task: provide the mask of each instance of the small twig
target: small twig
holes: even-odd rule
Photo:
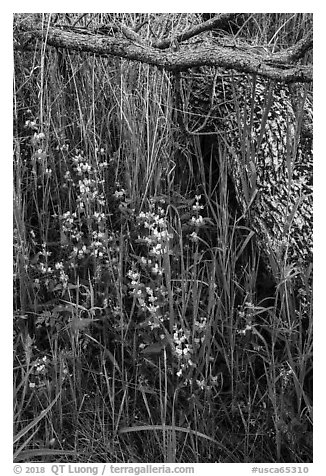
[[[215,16],[211,19],[205,22],[200,23],[200,24],[190,28],[182,33],[172,38],[172,37],[157,41],[153,41],[151,45],[152,47],[160,49],[166,49],[170,47],[172,43],[173,39],[180,43],[191,38],[200,34],[206,31],[210,31],[215,28],[217,28],[222,24],[235,18],[239,13],[223,13]]]
[[[148,20],[144,20],[141,24],[135,27],[134,30],[137,34],[138,32],[142,27],[148,23]]]
[[[83,18],[88,14],[86,13],[81,14],[76,20],[75,20],[71,26],[73,27]]]

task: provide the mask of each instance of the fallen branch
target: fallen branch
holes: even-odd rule
[[[131,34],[131,30],[122,32],[130,38],[113,38],[90,32],[71,31],[67,28],[53,27],[46,29],[39,25],[31,24],[22,24],[16,34],[16,47],[23,49],[28,44],[37,40],[45,41],[48,46],[83,52],[87,52],[101,56],[106,56],[110,55],[144,63],[173,72],[178,72],[201,66],[212,66],[236,70],[240,72],[255,74],[278,81],[286,83],[297,82],[312,82],[313,73],[312,66],[293,65],[289,60],[296,58],[312,44],[310,36],[284,54],[273,55],[269,54],[263,55],[255,53],[251,48],[224,47],[213,43],[209,45],[200,43],[192,44],[183,44],[179,51],[164,51],[137,41],[138,37],[136,33]]]

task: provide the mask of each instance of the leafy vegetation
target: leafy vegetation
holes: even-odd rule
[[[311,389],[312,341],[312,313],[310,299],[304,309],[291,307],[297,276],[290,275],[283,285],[261,293],[261,258],[249,223],[244,222],[231,204],[232,191],[226,166],[229,131],[220,131],[223,136],[217,160],[218,177],[202,152],[200,136],[183,134],[178,122],[173,74],[119,58],[100,58],[80,52],[47,48],[43,41],[27,51],[15,51],[14,97],[14,433],[15,461],[144,462],[309,462],[312,458],[312,396]],[[306,14],[256,14],[239,31],[247,41],[282,49],[300,40],[312,19]],[[159,38],[172,28],[176,33],[188,23],[203,21],[196,15],[144,15],[149,36],[153,28]],[[110,15],[110,20],[132,25],[139,18],[132,14]],[[99,25],[105,22],[105,15],[86,15],[81,21]],[[78,18],[71,14],[60,20],[73,22]],[[44,14],[44,24],[51,20]]]

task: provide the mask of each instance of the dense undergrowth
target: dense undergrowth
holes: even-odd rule
[[[130,462],[309,462],[312,458],[312,398],[311,389],[312,329],[311,302],[305,310],[304,327],[301,311],[288,305],[293,292],[291,276],[285,286],[273,286],[258,292],[262,277],[260,258],[250,227],[230,204],[231,191],[226,169],[227,156],[222,144],[217,159],[218,177],[212,175],[212,166],[204,160],[198,136],[186,137],[177,126],[172,76],[149,66],[114,58],[96,58],[91,55],[52,49],[41,43],[26,52],[15,51],[14,136],[14,453],[17,461]],[[292,32],[303,31],[309,18],[299,14],[294,17],[263,15],[242,30],[250,41],[295,42]],[[192,15],[166,15],[152,19],[152,28],[181,28],[189,21],[197,21]],[[119,20],[132,24],[133,15],[121,15]],[[87,15],[94,23],[104,21],[100,16]]]

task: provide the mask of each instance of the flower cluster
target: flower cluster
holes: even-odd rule
[[[196,362],[203,345],[205,345],[205,341],[207,333],[207,319],[204,317],[198,317],[197,320],[193,321],[190,329],[180,325],[176,325],[173,337],[174,339],[176,354],[178,358],[179,368],[177,373],[178,377],[185,376],[187,373],[186,383],[190,383],[192,381],[187,377],[191,372],[188,371],[196,367]]]
[[[168,231],[168,222],[166,218],[164,209],[159,205],[155,212],[153,209],[154,203],[150,205],[151,210],[147,212],[140,212],[138,216],[138,225],[148,231],[141,236],[138,236],[138,241],[146,244],[148,248],[148,256],[161,257],[166,254],[172,254],[169,244],[171,239],[173,238],[173,234]],[[160,269],[156,267],[157,273]]]
[[[62,385],[65,379],[68,374],[68,368],[65,362],[61,360],[61,365],[56,366],[52,360],[46,355],[37,358],[32,364],[30,371],[29,385],[29,389],[40,394],[41,393],[49,388],[53,383],[53,378],[60,378],[60,386]]]
[[[197,242],[199,238],[198,236],[198,232],[199,228],[203,226],[205,223],[205,219],[200,213],[200,211],[204,209],[204,206],[200,204],[201,196],[202,195],[196,195],[195,198],[195,202],[192,206],[193,215],[191,216],[190,225],[193,227],[195,227],[195,231],[194,231],[190,234],[190,238],[193,242]]]
[[[281,385],[283,390],[287,387],[291,379],[291,377],[294,373],[292,369],[293,368],[287,368],[284,366],[282,366],[279,373],[279,376],[281,380]]]
[[[189,367],[194,367],[195,365],[192,360],[193,351],[193,347],[190,342],[191,338],[189,330],[183,328],[180,324],[176,324],[174,327],[173,337],[175,352],[178,362],[178,367],[177,376],[181,377]]]
[[[34,363],[29,384],[29,388],[40,390],[45,387],[48,383],[49,379],[48,370],[48,364],[49,360],[46,355],[42,357],[38,357]]]
[[[166,283],[166,263],[173,259],[172,246],[173,234],[170,230],[169,224],[164,207],[164,202],[158,203],[150,201],[148,211],[139,213],[136,218],[136,223],[138,234],[135,241],[138,246],[137,260],[133,261],[127,275],[129,282],[129,293],[134,299],[137,306],[138,314],[142,322],[141,329],[139,333],[140,344],[139,347],[142,348],[150,332],[161,329],[161,333],[164,339],[163,327],[168,325],[169,318],[168,307],[168,293]],[[163,339],[157,334],[157,339]]]
[[[111,212],[118,209],[112,197],[114,189],[110,190],[111,184],[114,187],[109,171],[110,163],[104,148],[97,148],[91,156],[87,156],[81,150],[69,151],[69,147],[58,146],[57,151],[61,159],[56,163],[50,164],[50,155],[44,160],[45,149],[48,145],[44,133],[40,131],[37,121],[32,117],[24,124],[32,137],[31,161],[33,169],[37,174],[37,188],[45,187],[46,182],[42,180],[42,175],[38,173],[38,164],[42,161],[43,176],[49,178],[53,175],[61,180],[60,194],[50,200],[54,205],[54,211],[49,218],[51,228],[47,235],[47,244],[41,244],[44,238],[36,227],[37,237],[32,229],[28,238],[29,250],[25,247],[26,269],[31,274],[34,291],[40,295],[44,291],[70,299],[70,289],[76,289],[77,283],[86,278],[92,286],[96,285],[97,304],[106,307],[109,301],[108,297],[110,293],[107,281],[114,284],[117,278],[117,267],[119,251],[119,233],[115,232],[111,222]]]
[[[178,245],[183,241],[175,240],[176,235],[171,225],[171,217],[167,212],[167,208],[164,198],[149,201],[148,211],[141,211],[135,218],[138,234],[135,242],[139,244],[139,248],[136,253],[138,258],[132,262],[127,274],[129,282],[129,294],[133,296],[138,312],[141,317],[140,346],[142,348],[146,333],[158,330],[157,338],[165,338],[165,332],[171,336],[170,347],[175,364],[173,367],[178,377],[182,379],[183,384],[190,383],[196,360],[205,342],[208,326],[206,318],[199,316],[195,319],[174,319],[173,333],[170,329],[171,303],[171,295],[173,295],[173,312],[179,316],[178,305],[183,306],[182,300],[183,288],[177,278],[180,274],[180,264],[185,255]],[[199,240],[198,234],[199,228],[203,226],[206,220],[200,213],[204,206],[200,204],[201,196],[197,194],[195,199],[186,202],[187,210],[182,213],[181,227],[184,232],[183,240],[195,242]],[[153,344],[156,336],[152,333]],[[183,229],[183,223],[187,224],[187,228]]]

